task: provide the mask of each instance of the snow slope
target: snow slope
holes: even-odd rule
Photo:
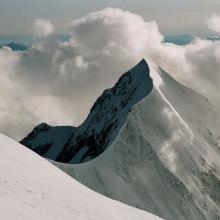
[[[68,220],[72,219],[81,220],[119,220],[123,219],[138,220],[157,220],[161,219],[157,217],[140,210],[127,206],[119,202],[111,200],[90,190],[73,179],[51,164],[28,149],[6,137],[0,134],[0,153],[1,157],[0,162],[0,219],[9,220],[15,219],[18,220]]]
[[[150,70],[150,74],[153,79],[154,85],[153,91],[139,103],[135,105],[129,113],[126,121],[118,135],[105,152],[95,159],[84,164],[75,165],[69,164],[54,163],[63,170],[90,188],[109,197],[150,212],[156,214],[164,219],[175,220],[216,220],[220,219],[220,123],[215,111],[207,99],[190,89],[183,86],[177,82],[161,69],[151,66]]]

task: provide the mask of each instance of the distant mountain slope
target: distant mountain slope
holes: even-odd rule
[[[73,219],[80,220],[119,220],[123,219],[130,220],[160,220],[160,218],[147,213],[125,205],[116,201],[111,200],[92,191],[82,185],[39,156],[12,140],[0,134],[0,205],[0,215],[1,219],[8,220],[69,220]]]
[[[123,75],[115,85],[114,87],[106,90],[104,92],[97,100],[93,106],[87,118],[82,125],[77,128],[72,127],[50,127],[49,125],[43,124],[38,126],[25,138],[19,143],[21,143],[44,157],[61,162],[76,163],[80,163],[88,161],[96,157],[100,154],[110,145],[117,135],[126,120],[128,112],[130,111],[133,106],[145,97],[152,91],[153,85],[152,80],[149,75],[149,68],[145,60],[142,60],[138,65]]]
[[[143,60],[139,65],[121,77],[118,83],[112,89],[105,91],[97,101],[83,125],[78,128],[72,128],[72,134],[64,146],[59,145],[59,155],[55,160],[73,163],[84,162],[96,158],[86,163],[78,164],[64,164],[51,161],[57,166],[87,186],[107,196],[155,214],[165,219],[174,220],[218,220],[220,215],[220,123],[217,114],[207,99],[190,89],[181,85],[160,68],[156,68],[151,63],[150,68]],[[51,128],[44,124],[33,131],[25,140],[27,146],[36,151],[39,140],[48,140],[52,137]],[[53,152],[53,146],[41,146],[42,150],[48,147],[48,152],[44,153]],[[68,132],[64,132],[65,138],[69,136]],[[105,142],[98,142],[104,136]],[[154,86],[152,88],[152,78]]]
[[[197,37],[193,35],[189,35],[185,34],[186,35],[165,35],[164,38],[164,42],[168,43],[172,43],[177,45],[184,46],[192,43],[196,38]],[[201,37],[200,37],[201,39],[213,41],[218,41],[220,40],[220,36],[218,35],[209,35],[211,36]]]
[[[8,44],[0,46],[1,49],[3,46],[5,46],[10,48],[14,51],[24,51],[28,50],[28,46],[15,43],[10,43]]]
[[[174,44],[183,46],[191,43],[195,38],[193,35],[189,35],[185,34],[186,35],[166,35],[164,36],[165,40],[165,42],[169,43],[173,43]]]
[[[29,45],[29,46],[33,45],[34,41],[35,41],[35,37],[31,35],[0,35],[0,45],[6,45],[11,43],[12,42],[16,44],[23,45]],[[69,40],[70,38],[71,37],[67,34],[58,34],[54,36],[57,41],[64,42]]]
[[[111,145],[105,152],[95,159],[87,163],[78,165],[64,164],[52,162],[57,166],[87,186],[109,197],[158,215],[165,219],[174,220],[183,220],[187,219],[194,220],[214,220],[219,219],[220,213],[220,123],[215,111],[206,98],[191,90],[183,86],[177,82],[161,69],[157,69],[151,68],[150,73],[155,85],[153,91],[133,108],[129,114],[127,119],[119,134]]]
[[[29,35],[0,35],[0,45],[6,45],[12,42],[13,42],[17,44],[26,45],[31,45],[33,42],[33,36]]]

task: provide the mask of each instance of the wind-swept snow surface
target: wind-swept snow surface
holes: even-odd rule
[[[39,156],[21,145],[0,134],[0,153],[1,157],[0,162],[0,219],[5,220],[69,220],[73,219],[78,220],[119,220],[123,219],[130,220],[159,220],[161,219],[145,212],[125,205],[116,201],[111,200],[88,189]]]

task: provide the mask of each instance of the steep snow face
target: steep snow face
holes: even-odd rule
[[[73,179],[51,164],[28,149],[6,137],[0,134],[0,153],[1,157],[0,162],[0,213],[1,219],[8,220],[16,219],[17,220],[68,220],[72,219],[83,220],[118,220],[125,219],[132,220],[136,219],[141,220],[160,220],[160,218],[152,215],[145,212],[125,205],[119,202],[109,199],[90,190]]]
[[[145,97],[152,91],[153,85],[152,80],[149,75],[149,67],[145,60],[142,60],[138,65],[123,75],[115,85],[114,87],[106,90],[104,92],[98,99],[92,108],[87,118],[82,125],[77,128],[65,127],[51,127],[45,124],[42,124],[38,126],[25,138],[20,142],[24,145],[41,155],[47,158],[61,162],[77,164],[91,160],[99,155],[110,145],[117,135],[126,120],[128,112],[130,111],[133,106]]]
[[[54,163],[59,167],[72,176],[87,186],[107,196],[118,200],[138,208],[149,211],[165,219],[174,220],[183,220],[187,219],[194,220],[215,220],[220,218],[220,123],[215,111],[206,98],[187,88],[178,83],[162,70],[151,68],[151,75],[157,83],[152,92],[132,109],[123,127],[111,145],[105,152],[95,159],[87,163],[78,165]]]

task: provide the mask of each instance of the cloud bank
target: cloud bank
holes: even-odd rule
[[[146,22],[141,16],[119,9],[107,8],[100,11],[91,13],[81,18],[73,20],[69,25],[71,39],[66,42],[57,42],[53,36],[54,27],[49,20],[39,19],[34,22],[34,33],[39,38],[29,50],[24,52],[14,52],[7,48],[0,49],[0,80],[2,85],[0,89],[1,94],[0,111],[0,131],[16,139],[20,139],[37,124],[43,121],[55,125],[77,125],[84,120],[96,98],[101,94],[103,90],[113,85],[120,75],[136,64],[143,57],[156,63],[163,68],[179,81],[208,97],[217,109],[220,110],[220,99],[218,95],[220,84],[220,42],[198,39],[186,46],[179,46],[169,43],[164,43],[164,39],[155,21]],[[220,25],[217,19],[210,18],[208,24],[212,30],[216,31],[217,24],[214,29],[211,24],[216,22]]]
[[[210,30],[211,30],[217,33],[220,33],[220,16],[219,16],[215,14],[207,20],[207,24]]]
[[[33,30],[36,35],[36,36],[40,38],[45,37],[53,33],[53,32],[55,28],[53,24],[47,19],[37,19],[34,21]]]

